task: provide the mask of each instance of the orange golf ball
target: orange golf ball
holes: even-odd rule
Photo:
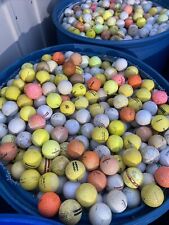
[[[86,151],[82,156],[81,160],[82,162],[85,166],[88,171],[91,171],[97,169],[99,166],[99,161],[100,163],[99,157],[97,153],[93,151]]]
[[[40,199],[38,205],[38,209],[40,214],[46,217],[53,217],[58,213],[61,203],[60,197],[55,193],[53,192],[48,192],[44,194],[43,194]]]
[[[129,107],[125,107],[121,109],[120,112],[120,119],[125,122],[130,122],[134,121],[135,117],[135,110],[133,108]]]
[[[98,91],[99,90],[101,86],[101,82],[98,78],[94,77],[93,77],[89,79],[87,83],[89,89],[91,90]]]
[[[128,84],[132,86],[133,88],[137,88],[141,86],[142,80],[140,76],[141,75],[133,75],[129,77],[128,80]]]
[[[0,160],[7,162],[10,162],[11,161],[16,157],[17,153],[17,146],[13,143],[3,143],[5,144],[1,144],[0,149]]]
[[[160,166],[162,167],[159,167],[156,171],[154,176],[156,181],[160,186],[165,188],[169,188],[169,167],[165,166]]]
[[[87,181],[92,184],[96,188],[98,192],[100,192],[105,188],[107,183],[107,179],[104,173],[99,170],[95,170],[91,172],[90,172],[88,176]]]
[[[63,53],[61,52],[55,52],[52,57],[52,61],[53,60],[58,64],[60,65],[64,63],[65,58]]]
[[[85,146],[84,145],[81,141],[77,140],[73,140],[71,141],[70,141],[67,147],[67,153],[72,159],[76,159],[78,158],[83,154],[85,150]]]

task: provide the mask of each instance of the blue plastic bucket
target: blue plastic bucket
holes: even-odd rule
[[[61,22],[63,15],[64,10],[70,5],[80,2],[79,0],[66,0],[62,1],[58,1],[53,11],[53,22],[56,28],[56,38],[58,44],[79,43],[93,44],[96,45],[108,47],[115,49],[120,50],[126,53],[129,53],[138,58],[144,61],[151,66],[160,72],[163,72],[165,67],[167,64],[167,57],[169,57],[169,30],[160,34],[150,37],[138,40],[128,40],[130,41],[124,40],[125,41],[103,40],[93,39],[85,37],[80,36],[72,33],[63,28]],[[152,1],[158,3],[165,7],[169,8],[169,1],[159,0]]]
[[[45,219],[41,217],[29,216],[25,215],[7,214],[0,214],[0,224],[3,225],[36,225],[34,224],[41,225],[64,225],[58,222],[56,222],[52,220]]]
[[[101,47],[97,47],[90,45],[72,44],[67,45],[60,45],[44,49],[33,53],[17,61],[12,65],[2,72],[0,74],[0,84],[6,83],[9,79],[14,77],[18,72],[22,64],[26,62],[30,62],[34,63],[38,61],[44,54],[51,54],[57,51],[72,51],[77,52],[91,56],[96,55],[106,60],[112,60],[116,57],[121,57],[126,58],[131,65],[137,65],[143,76],[154,80],[162,89],[169,90],[169,83],[158,73],[156,71],[139,60],[129,55],[122,53],[118,51],[107,48]],[[24,214],[39,215],[37,208],[37,199],[35,195],[30,192],[26,191],[22,189],[18,182],[14,181],[5,167],[0,163],[0,193],[1,197],[5,199],[17,212]],[[112,225],[137,225],[148,224],[163,215],[169,208],[169,194],[168,190],[164,190],[165,194],[165,201],[161,207],[154,209],[146,206],[142,204],[138,207],[134,209],[129,209],[122,213],[118,214],[113,214]],[[84,211],[84,213],[80,225],[85,225],[89,224],[88,217]],[[57,218],[54,219],[57,220]]]

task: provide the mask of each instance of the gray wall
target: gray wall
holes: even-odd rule
[[[22,56],[32,52],[32,51],[56,44],[54,27],[51,18],[51,14],[55,3],[60,0],[0,0],[0,27],[1,31],[0,32],[0,70],[1,70]]]

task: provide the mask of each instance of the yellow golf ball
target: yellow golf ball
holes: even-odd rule
[[[94,117],[99,114],[103,114],[104,113],[104,109],[102,105],[98,103],[96,103],[89,106],[89,108],[90,114]]]
[[[55,77],[54,82],[57,86],[61,81],[66,80],[68,80],[68,77],[66,75],[62,74],[57,74]]]
[[[112,17],[113,14],[112,13],[110,10],[106,10],[103,14],[103,19],[106,20],[107,20]]]
[[[28,68],[33,68],[33,64],[31,63],[24,63],[21,67],[21,69]]]
[[[35,78],[35,73],[34,69],[29,67],[26,67],[22,69],[21,70],[19,73],[21,79],[26,82],[32,82]]]
[[[16,101],[19,96],[21,92],[19,88],[15,86],[11,86],[7,87],[5,94],[5,96],[7,99]]]
[[[33,169],[38,167],[39,166],[42,159],[42,155],[41,154],[38,150],[33,150],[32,149],[25,151],[25,152],[23,156],[23,164],[24,164],[26,168],[30,168]]]
[[[82,184],[77,188],[76,193],[76,197],[77,201],[81,204],[81,206],[88,208],[86,207],[91,207],[92,205],[96,203],[97,197],[97,191],[96,189],[92,184],[88,183],[84,183]]]
[[[146,19],[142,17],[143,18],[138,18],[136,22],[137,26],[140,28],[144,27],[146,23]]]
[[[44,129],[38,129],[34,131],[32,135],[32,143],[37,146],[42,146],[43,144],[49,140],[49,133]]]
[[[78,181],[82,179],[84,177],[86,169],[85,168],[85,167],[82,162],[78,161],[79,160],[75,160],[70,162],[69,162],[66,167],[65,172],[66,177],[71,181]]]
[[[53,109],[59,108],[62,102],[62,99],[60,95],[56,93],[49,93],[47,96],[46,101],[47,105]]]
[[[73,199],[69,199],[64,201],[63,201],[60,206],[59,211],[59,216],[60,220],[64,223],[62,224],[68,224],[73,225],[77,224],[80,220],[82,216],[82,209],[81,205],[75,200]]]
[[[17,103],[20,108],[24,107],[25,106],[32,106],[33,104],[33,100],[28,97],[24,94],[23,94],[19,96],[17,100]]]
[[[137,75],[139,72],[137,68],[138,67],[132,66],[128,66],[130,67],[126,67],[128,68],[126,69],[124,75],[125,73],[126,78],[127,77],[134,75]]]
[[[119,136],[123,135],[126,129],[126,128],[123,122],[119,120],[113,120],[109,125],[108,127],[109,133],[115,135],[119,135]]]
[[[57,192],[57,190],[59,186],[59,180],[58,176],[54,173],[50,172],[48,172],[44,174],[40,177],[39,182],[39,189],[40,191],[45,193],[46,192]]]
[[[123,147],[123,139],[119,136],[115,135],[111,135],[111,137],[110,135],[106,143],[106,144],[111,151],[117,153],[115,152],[119,152]]]
[[[25,106],[21,108],[20,112],[20,116],[24,121],[28,121],[29,120],[29,116],[30,117],[35,114],[36,114],[36,109],[35,111],[34,107],[27,105],[29,106]]]
[[[46,54],[42,56],[41,60],[44,61],[48,61],[52,59],[52,56],[48,54]]]
[[[12,84],[12,85],[17,87],[21,90],[23,90],[25,83],[22,79],[18,78],[19,79],[15,79]]]
[[[90,90],[86,92],[85,96],[89,102],[90,104],[94,104],[95,103],[99,100],[99,96],[97,92],[93,90]]]
[[[95,127],[92,132],[92,139],[97,142],[101,144],[102,143],[104,143],[108,140],[109,134],[106,128],[102,127]]]
[[[34,169],[27,169],[29,170],[25,170],[22,174],[20,178],[20,184],[23,189],[30,191],[35,190],[38,186],[40,175],[38,171]]]
[[[164,194],[162,190],[158,185],[151,183],[152,184],[148,184],[143,187],[141,191],[141,197],[144,203],[150,207],[158,207],[163,203],[164,199]]]
[[[150,91],[153,90],[153,89],[155,85],[154,81],[149,79],[146,79],[142,80],[142,82],[141,87],[144,88],[145,88]]]
[[[3,97],[0,97],[0,108],[1,110],[3,106],[6,101],[7,100]]]
[[[105,81],[106,83],[106,78],[104,74],[96,74],[95,77],[98,78],[101,82],[101,86],[104,85]]]
[[[123,94],[124,96],[128,97],[132,96],[133,92],[133,90],[132,86],[128,84],[123,84],[125,85],[121,85],[119,88],[118,92],[119,94]]]
[[[126,149],[130,148],[134,148],[139,149],[141,145],[141,138],[137,135],[133,134],[129,134],[125,136],[124,139],[124,146]]]
[[[85,85],[84,85],[80,83],[75,83],[77,84],[74,84],[72,88],[72,92],[73,96],[77,97],[80,96],[84,96],[86,93],[86,89]]]
[[[133,148],[128,148],[130,149],[126,149],[123,154],[122,156],[123,162],[124,162],[126,166],[130,167],[134,167],[138,165],[140,162],[141,164],[142,158],[141,154],[137,149]]]
[[[50,74],[46,71],[38,71],[36,74],[36,78],[40,83],[41,84],[42,84],[50,80]]]
[[[131,188],[136,189],[142,184],[143,180],[143,176],[142,172],[138,169],[134,167],[130,167],[124,171],[122,175],[123,176],[123,180],[126,185],[127,186]]]
[[[60,106],[60,111],[67,116],[68,116],[72,115],[75,111],[75,105],[70,101],[66,101],[62,102],[62,104]]]
[[[120,173],[124,171],[126,167],[121,156],[119,155],[113,155],[116,160],[118,161],[119,167],[119,171]]]
[[[5,97],[5,92],[6,94],[7,87],[3,87],[0,91],[1,97]]]
[[[163,132],[167,130],[169,127],[169,120],[166,116],[162,115],[156,115],[156,117],[155,115],[151,121],[151,125],[154,130],[159,132]]]
[[[136,91],[136,97],[142,101],[140,102],[145,102],[151,99],[151,92],[145,88],[140,88],[140,89]]]
[[[74,101],[75,107],[77,109],[83,109],[84,107],[84,109],[88,107],[89,103],[89,102],[86,97],[82,96],[77,97]]]
[[[104,91],[109,95],[112,95],[116,93],[118,89],[118,85],[115,81],[111,80],[107,80],[109,81],[106,81],[103,87]]]
[[[168,116],[169,114],[169,105],[167,104],[161,104],[163,105],[159,105],[158,110],[158,114],[161,115]]]
[[[61,176],[65,175],[65,169],[68,163],[69,163],[69,159],[66,157],[62,155],[60,155],[58,156],[52,160],[51,168],[52,172],[53,172],[59,176]]]
[[[50,159],[52,159],[59,155],[60,151],[60,146],[58,142],[53,140],[48,140],[50,141],[45,142],[42,147],[42,154],[43,154],[45,158]]]
[[[135,97],[132,97],[128,99],[128,106],[132,108],[137,112],[138,111],[142,108],[142,103],[140,99]]]

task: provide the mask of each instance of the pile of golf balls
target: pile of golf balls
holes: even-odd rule
[[[84,0],[68,6],[64,11],[62,17],[62,24],[65,29],[75,34],[80,35],[84,37],[100,39],[105,40],[127,40],[138,39],[156,35],[169,29],[169,9],[163,8],[162,6],[158,5],[151,1],[143,0]]]
[[[0,162],[7,166],[14,180],[18,181],[23,189],[31,191],[37,196],[39,213],[46,217],[53,217],[57,215],[64,224],[77,224],[81,219],[84,209],[88,210],[89,219],[92,225],[110,225],[113,213],[122,213],[127,209],[138,207],[142,202],[150,207],[158,207],[164,202],[164,193],[163,188],[169,188],[169,108],[167,92],[160,90],[153,80],[144,77],[141,71],[134,65],[130,65],[125,58],[115,58],[112,62],[104,60],[97,56],[90,56],[70,51],[63,53],[58,51],[51,55],[45,54],[38,63],[33,64],[28,62],[22,65],[16,77],[8,81],[6,86],[0,88]]]

